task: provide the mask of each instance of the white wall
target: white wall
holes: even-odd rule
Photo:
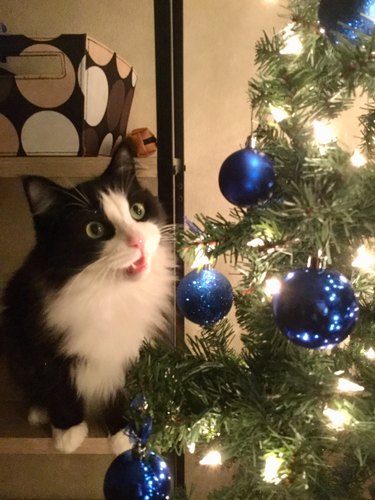
[[[247,94],[248,80],[256,73],[253,65],[255,44],[264,30],[270,32],[274,26],[278,30],[287,23],[280,17],[281,10],[276,0],[272,2],[268,0],[186,0],[185,6],[185,155],[187,168],[186,177],[186,214],[190,216],[198,211],[215,215],[217,211],[225,211],[229,206],[219,191],[217,179],[221,164],[228,155],[243,146],[250,131],[250,108]]]
[[[197,212],[215,216],[218,212],[225,215],[229,212],[230,205],[222,195],[218,185],[218,176],[221,165],[228,155],[244,146],[251,129],[251,111],[247,92],[249,79],[257,74],[254,66],[255,44],[265,30],[268,34],[281,29],[287,24],[287,19],[280,16],[285,13],[277,0],[235,0],[230,2],[226,0],[188,0],[184,2],[185,72],[184,88],[185,96],[185,149],[186,179],[185,183],[186,215],[192,220]],[[216,269],[225,273],[234,284],[237,278],[232,269],[219,260]],[[198,327],[186,320],[186,331],[190,333],[198,332]],[[228,316],[234,322],[234,310]]]

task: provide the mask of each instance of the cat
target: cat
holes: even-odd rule
[[[174,258],[171,246],[171,225],[167,225],[164,213],[158,200],[139,184],[135,174],[135,164],[127,146],[124,142],[115,152],[106,170],[99,177],[65,188],[42,176],[24,176],[22,182],[33,220],[37,243],[21,266],[11,278],[4,292],[2,325],[9,368],[30,406],[29,422],[35,424],[51,422],[55,449],[69,454],[79,447],[89,432],[85,417],[94,408],[99,409],[108,430],[114,453],[119,454],[127,447],[123,442],[125,423],[122,416],[124,397],[125,371],[137,356],[144,340],[166,330],[171,310],[174,275]]]

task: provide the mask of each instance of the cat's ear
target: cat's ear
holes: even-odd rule
[[[40,215],[47,211],[55,202],[58,197],[61,187],[45,177],[39,176],[23,176],[22,179],[24,189],[31,211],[33,215]]]
[[[108,175],[112,175],[116,173],[132,175],[135,175],[135,165],[133,157],[131,153],[130,149],[125,141],[116,148],[112,156],[111,162],[103,174],[104,176]]]

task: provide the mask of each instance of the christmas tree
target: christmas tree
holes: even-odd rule
[[[197,294],[207,293],[203,305],[193,305],[193,320],[202,325],[201,335],[175,347],[159,342],[145,344],[140,357],[129,374],[127,388],[131,398],[140,392],[146,396],[155,426],[150,445],[165,453],[173,450],[181,453],[194,446],[205,464],[211,457],[236,466],[232,485],[212,493],[211,499],[373,499],[375,494],[375,134],[375,40],[371,11],[373,2],[344,1],[290,0],[288,28],[277,33],[264,34],[256,46],[257,76],[248,83],[253,122],[245,148],[227,159],[219,173],[221,193],[234,203],[229,217],[198,214],[178,236],[178,250],[188,266],[200,254],[206,266],[224,258],[240,277],[233,291],[233,302],[243,341],[240,353],[231,347],[235,329],[225,317],[228,303],[222,304],[220,290],[209,296],[212,285]],[[330,124],[355,104],[356,96],[365,96],[359,119],[361,134],[357,151],[352,151],[334,135]],[[182,288],[182,305],[194,292],[195,278]],[[224,313],[213,319],[210,310],[218,307]],[[257,164],[255,176],[246,169]]]

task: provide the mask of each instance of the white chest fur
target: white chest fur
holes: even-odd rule
[[[106,400],[124,385],[124,371],[128,365],[137,356],[143,339],[152,337],[159,330],[165,329],[166,323],[165,317],[169,311],[173,277],[170,268],[170,257],[168,251],[160,246],[153,260],[151,270],[137,279],[122,278],[117,275],[104,275],[102,280],[95,269],[87,269],[75,277],[55,296],[49,298],[46,321],[61,338],[61,350],[65,355],[77,357],[79,360],[71,374],[76,385],[78,392],[88,403],[99,400]]]

